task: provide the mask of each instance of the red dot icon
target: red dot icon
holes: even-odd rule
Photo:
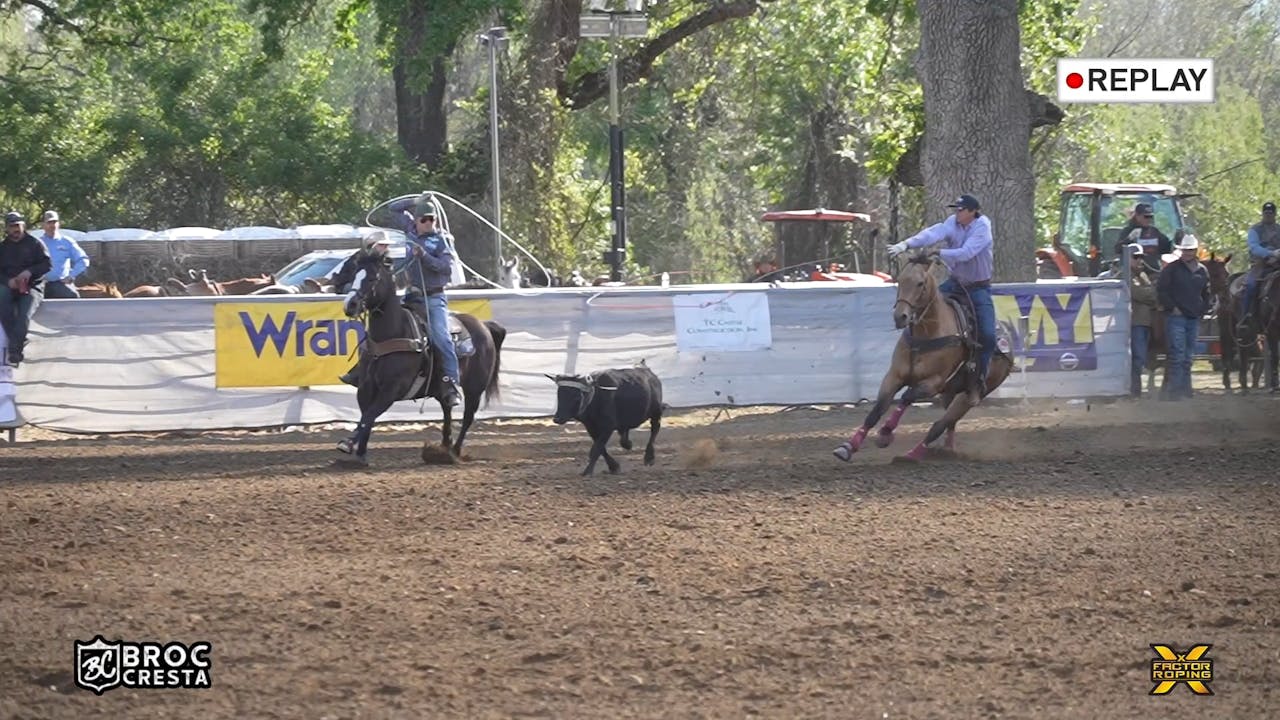
[[[1083,84],[1083,77],[1080,73],[1072,72],[1066,78],[1066,85],[1072,89],[1079,89]]]

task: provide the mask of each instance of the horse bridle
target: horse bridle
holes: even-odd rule
[[[906,304],[911,311],[908,317],[909,326],[915,325],[923,314],[928,311],[938,296],[938,292],[933,292],[922,308],[918,308],[914,302],[900,296],[895,302],[893,308],[896,309],[899,304]]]

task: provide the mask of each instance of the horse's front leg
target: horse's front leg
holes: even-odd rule
[[[904,393],[898,405],[889,415],[880,429],[876,441],[877,448],[885,448],[892,444],[894,437],[894,433],[902,417],[910,406],[919,399],[930,396],[934,394],[924,385],[909,387]]]
[[[860,448],[870,430],[876,425],[891,402],[894,395],[902,388],[904,383],[892,370],[882,381],[875,404],[864,420],[863,425],[859,428],[843,443],[833,451],[833,455],[840,460],[847,462]]]

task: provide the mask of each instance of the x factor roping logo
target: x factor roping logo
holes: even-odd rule
[[[1152,644],[1151,647],[1158,657],[1151,662],[1151,681],[1157,684],[1151,690],[1150,695],[1162,695],[1170,693],[1179,683],[1184,683],[1195,695],[1212,695],[1213,691],[1206,686],[1212,679],[1212,659],[1204,657],[1212,645],[1208,644],[1195,645],[1184,653],[1179,653],[1170,645]]]

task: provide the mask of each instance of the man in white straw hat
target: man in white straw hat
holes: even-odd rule
[[[1186,234],[1177,240],[1175,248],[1180,254],[1179,260],[1170,264],[1160,272],[1157,284],[1157,292],[1160,306],[1168,313],[1167,330],[1169,377],[1166,399],[1174,400],[1192,397],[1191,365],[1201,319],[1210,307],[1211,296],[1207,269],[1198,260],[1199,241],[1194,235]]]

